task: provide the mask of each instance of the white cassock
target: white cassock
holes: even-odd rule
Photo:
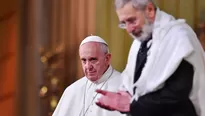
[[[95,104],[95,103],[100,96],[100,94],[98,94],[94,91],[97,89],[108,90],[108,91],[117,92],[117,91],[122,83],[122,79],[121,74],[114,69],[110,65],[108,69],[100,79],[94,83],[90,81],[85,77],[82,78],[77,81],[68,87],[67,87],[62,96],[53,114],[53,116],[124,116],[124,115],[116,111],[109,111],[101,108]]]
[[[138,40],[134,40],[130,50],[127,64],[125,69],[122,74],[124,78],[123,85],[121,89],[129,91],[130,94],[133,95],[133,87],[136,87],[135,95],[134,95],[132,100],[137,100],[139,97],[162,88],[165,82],[175,71],[179,65],[182,60],[183,59],[187,61],[193,65],[194,69],[194,78],[192,91],[190,97],[191,101],[192,101],[199,116],[205,116],[205,63],[204,52],[195,34],[191,28],[184,22],[186,21],[181,19],[177,20],[170,15],[164,12],[157,9],[157,12],[154,24],[152,38],[152,47],[149,49],[148,54],[147,61],[142,71],[142,73],[138,81],[133,84],[134,75],[136,59],[137,54],[140,46],[140,42]]]

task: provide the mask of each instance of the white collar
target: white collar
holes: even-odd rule
[[[169,24],[170,21],[175,20],[175,18],[173,16],[162,11],[158,8],[157,7],[156,14],[154,22],[154,29],[159,28],[159,27],[162,28],[168,24]]]
[[[157,7],[156,15],[154,23],[152,36],[153,40],[159,39],[163,39],[166,34],[169,30],[169,29],[175,25],[182,23],[186,22],[185,21],[184,19],[178,19],[176,20],[172,15],[168,14],[163,11],[160,11],[159,7],[158,9]]]

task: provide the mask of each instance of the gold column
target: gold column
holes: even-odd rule
[[[110,31],[110,35],[108,39],[109,39],[109,47],[112,54],[112,63],[114,67],[121,71],[124,69],[125,65],[127,60],[128,50],[130,46],[131,39],[125,30],[120,29],[118,26],[119,23],[118,18],[115,11],[114,4],[112,1],[110,4],[110,21],[109,25]]]
[[[180,14],[179,18],[183,18],[186,19],[187,23],[193,28],[194,28],[194,17],[195,11],[194,13],[195,9],[194,11],[195,6],[194,8],[194,1],[196,0],[180,0],[180,8],[179,12],[180,10]]]
[[[199,12],[198,14],[199,9],[198,0],[194,0],[194,25],[193,23],[194,26],[192,27],[196,28],[198,24],[199,20]]]
[[[198,14],[198,18],[197,22],[198,20],[197,25],[197,30],[198,34],[197,32],[200,41],[205,52],[205,14],[204,16],[205,12],[205,4],[204,0],[198,0],[198,5],[197,3],[198,9],[197,8],[198,12],[197,10]]]
[[[114,4],[113,1],[109,0],[98,0],[100,1],[96,1],[97,8],[96,13],[96,34],[100,36],[109,44],[109,48],[112,54],[112,63],[113,67],[120,71],[122,71],[124,68],[127,61],[127,57],[131,42],[132,42],[132,40],[128,35],[125,30],[122,30],[118,28],[118,22],[119,22],[114,8]]]
[[[177,16],[177,8],[178,10],[177,6],[178,8],[177,2],[181,1],[179,0],[171,0],[169,1],[165,0],[164,3],[164,7],[163,7],[165,11],[173,15],[173,16]],[[174,6],[176,7],[173,7]]]
[[[176,5],[176,17],[179,18],[180,16],[180,2],[181,4],[180,0],[177,0]]]

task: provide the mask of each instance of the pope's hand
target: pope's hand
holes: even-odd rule
[[[114,110],[116,110],[122,112],[129,112],[130,110],[130,104],[131,96],[128,92],[122,91],[116,92],[118,93],[112,92],[101,90],[97,89],[99,90],[96,90],[96,92],[102,94],[102,96],[98,99],[99,100],[95,103],[99,106],[105,109],[113,111]]]

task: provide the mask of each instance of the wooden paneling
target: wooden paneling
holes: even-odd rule
[[[11,12],[16,11],[16,10],[18,6],[17,7],[18,1],[19,0],[1,0],[0,3],[0,21],[2,17],[3,18],[5,18],[3,17]]]
[[[2,116],[15,116],[15,108],[16,98],[15,100],[16,95],[16,91],[15,87],[16,83],[16,49],[17,29],[17,4],[17,0],[3,0],[5,1],[0,1],[0,111]]]
[[[15,116],[15,105],[16,89],[15,87],[16,83],[16,50],[17,30],[17,13],[15,12],[10,12],[7,14],[3,15],[2,20],[0,20],[0,111],[2,116]]]
[[[86,36],[93,34],[95,34],[95,22],[96,4],[95,6],[96,0],[88,0],[84,1],[80,0],[70,0],[68,5],[66,6],[69,8],[67,13],[68,17],[67,17],[69,21],[66,22],[67,30],[65,29],[66,32],[68,32],[68,34],[64,40],[65,41],[66,59],[67,73],[68,79],[69,77],[72,81],[72,77],[75,80],[80,78],[83,76],[81,64],[79,59],[79,55],[78,50],[80,43]]]
[[[1,109],[0,108],[1,114],[1,116],[16,116],[14,111],[15,109],[15,101],[13,95],[7,99],[5,99],[1,101],[0,102],[0,107]],[[6,97],[8,97],[7,95]]]

